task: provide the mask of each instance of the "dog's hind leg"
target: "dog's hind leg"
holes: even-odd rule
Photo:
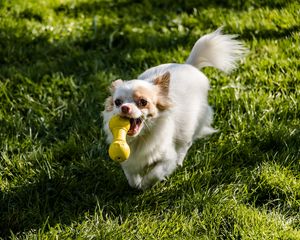
[[[213,111],[211,107],[209,106],[207,106],[207,109],[205,115],[205,117],[202,122],[201,120],[196,131],[193,137],[193,141],[200,138],[203,138],[212,134],[216,132],[218,132],[218,130],[214,129],[211,125],[213,121]]]
[[[182,166],[183,164],[184,159],[188,151],[192,144],[192,142],[187,142],[189,143],[182,143],[178,144],[177,149],[177,165]]]

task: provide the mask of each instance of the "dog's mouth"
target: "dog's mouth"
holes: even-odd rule
[[[127,135],[132,136],[136,135],[141,129],[143,121],[141,118],[130,118],[130,128],[127,134]]]

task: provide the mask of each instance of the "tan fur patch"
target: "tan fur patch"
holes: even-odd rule
[[[106,98],[105,102],[104,106],[105,104],[105,109],[107,112],[111,112],[113,109],[114,104],[113,101],[113,97],[112,96],[108,96],[110,97]]]
[[[133,92],[133,98],[136,104],[141,110],[146,109],[148,110],[148,115],[155,117],[157,114],[156,104],[157,98],[157,92],[149,89],[145,87],[139,86],[141,87],[137,87]],[[139,102],[142,98],[148,102],[146,106],[141,106],[139,103]]]
[[[166,110],[172,107],[172,103],[170,99],[166,96],[159,96],[157,103],[157,108],[162,111],[165,110]]]
[[[152,100],[155,96],[155,92],[152,91],[152,90],[145,87],[140,86],[135,89],[134,88],[133,95],[133,99],[136,100],[143,98],[147,100],[148,99]]]

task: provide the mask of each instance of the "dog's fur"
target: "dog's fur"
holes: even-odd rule
[[[164,64],[147,70],[134,80],[127,81],[117,80],[113,82],[110,89],[112,95],[106,99],[105,108],[103,112],[104,128],[107,135],[107,142],[111,143],[112,135],[108,127],[108,123],[111,117],[117,114],[131,119],[131,127],[126,138],[132,152],[129,159],[121,164],[129,183],[132,187],[144,189],[159,181],[163,180],[173,172],[177,165],[181,166],[189,148],[195,140],[211,134],[216,131],[211,125],[213,117],[212,109],[208,104],[208,97],[209,83],[207,78],[199,69],[207,66],[211,66],[227,72],[235,68],[237,60],[241,58],[245,50],[242,44],[232,35],[223,35],[221,29],[201,37],[195,44],[185,64]]]

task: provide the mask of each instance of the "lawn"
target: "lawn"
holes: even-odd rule
[[[209,239],[300,239],[300,29],[300,5],[298,1],[270,0],[221,1],[217,0],[190,1],[76,0],[18,0],[10,1],[2,0],[0,4],[0,148],[0,238],[7,239]],[[197,141],[190,150],[182,168],[178,169],[169,179],[145,191],[130,189],[119,165],[109,159],[100,115],[110,82],[118,78],[132,79],[149,67],[168,62],[184,63],[194,43],[200,36],[213,31],[223,24],[225,33],[236,34],[249,50],[238,69],[227,75],[211,68],[203,69],[211,82],[209,101],[215,112],[214,127],[220,131],[209,138]]]

